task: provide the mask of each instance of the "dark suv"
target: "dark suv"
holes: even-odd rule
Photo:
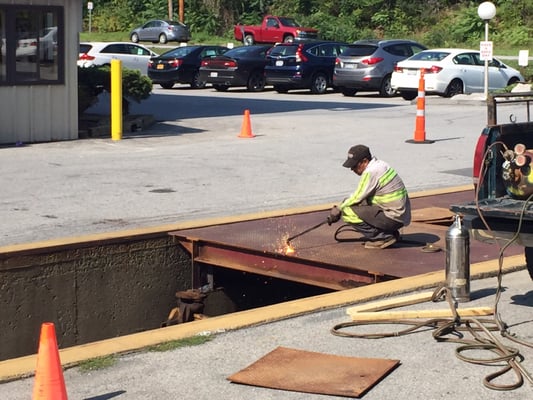
[[[410,40],[392,39],[390,40],[363,40],[357,41],[350,45],[342,54],[337,57],[334,70],[333,83],[346,96],[354,96],[357,91],[379,91],[379,95],[389,97],[396,93],[391,87],[390,80],[395,64],[427,48],[421,44]]]
[[[284,93],[291,89],[310,89],[313,94],[322,94],[326,92],[327,88],[332,86],[332,77],[336,59],[348,45],[347,43],[326,41],[312,41],[308,42],[281,43],[271,48],[267,55],[267,64],[265,68],[266,85],[272,85],[277,92]]]

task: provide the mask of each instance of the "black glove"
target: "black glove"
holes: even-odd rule
[[[328,224],[330,225],[339,221],[341,217],[341,211],[336,205],[334,206],[333,206],[327,219]]]

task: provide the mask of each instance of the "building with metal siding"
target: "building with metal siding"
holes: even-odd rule
[[[82,24],[82,0],[35,0],[31,1],[15,0],[10,1],[0,0],[0,42],[2,51],[0,53],[0,144],[30,143],[78,139],[78,109],[77,60],[79,49],[79,34]],[[46,33],[55,28],[54,39],[48,39]],[[30,53],[24,53],[24,49],[30,49]]]

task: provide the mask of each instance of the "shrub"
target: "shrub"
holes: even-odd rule
[[[89,68],[78,67],[78,112],[80,115],[91,106],[97,103],[98,99],[98,95],[104,91],[111,92],[111,73],[110,66],[94,66]],[[149,98],[152,90],[152,82],[148,77],[143,75],[138,71],[124,68],[122,74],[123,114],[129,114],[129,101],[134,101],[138,103],[142,100]]]

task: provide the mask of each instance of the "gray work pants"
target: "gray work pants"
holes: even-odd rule
[[[351,209],[365,222],[354,224],[350,224],[354,230],[362,234],[369,240],[384,240],[389,238],[394,235],[395,231],[401,228],[403,224],[397,221],[391,219],[386,216],[381,208],[377,206],[363,205],[351,206]]]

